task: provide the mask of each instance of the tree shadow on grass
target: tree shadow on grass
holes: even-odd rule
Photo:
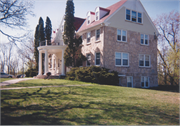
[[[6,95],[8,97],[3,97],[1,101],[1,124],[4,125],[77,125],[75,124],[82,125],[125,125],[133,123],[136,124],[144,125],[148,124],[152,125],[157,124],[178,124],[179,122],[178,115],[171,115],[167,114],[164,110],[160,110],[158,107],[150,108],[144,108],[137,106],[135,106],[113,102],[107,102],[95,101],[91,100],[85,104],[84,99],[79,100],[75,97],[65,97],[71,95],[82,95],[87,97],[96,98],[95,94],[79,94],[74,90],[68,93],[63,92],[56,93],[58,92],[40,93],[41,92],[33,93],[29,93],[25,92],[14,94],[10,92],[3,92],[2,95]],[[52,102],[57,100],[62,101],[66,100],[68,102],[61,104],[56,104],[56,106],[52,106],[45,103],[43,104],[29,105],[24,107],[20,105],[21,102],[28,101],[28,99],[33,97],[42,98],[46,100],[45,102]],[[5,101],[12,99],[23,99],[15,104],[10,104]],[[99,100],[101,97],[99,95]],[[25,112],[22,114],[20,113]]]

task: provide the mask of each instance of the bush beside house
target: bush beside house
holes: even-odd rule
[[[114,71],[110,71],[109,69],[101,67],[93,66],[89,67],[76,67],[71,69],[66,75],[66,79],[70,80],[74,80],[88,82],[103,84],[114,85],[118,85],[118,72]]]

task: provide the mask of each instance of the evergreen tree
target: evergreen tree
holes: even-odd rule
[[[49,45],[51,44],[51,40],[52,28],[51,21],[48,16],[46,19],[46,22],[45,31],[47,43]]]
[[[43,17],[40,17],[39,22],[39,38],[40,42],[45,41],[45,35],[44,26],[44,22],[42,18]]]
[[[71,66],[74,67],[82,65],[79,63],[83,61],[86,59],[85,56],[83,56],[81,52],[81,48],[79,46],[82,42],[82,40],[80,36],[79,38],[75,36],[74,17],[74,5],[73,0],[67,0],[66,6],[65,17],[64,32],[63,36],[64,42],[67,46],[68,45],[65,51],[64,57],[65,61],[65,65],[67,66]]]
[[[38,66],[39,56],[39,52],[37,48],[38,48],[39,44],[39,24],[38,26],[37,24],[35,33],[34,38],[35,38],[34,41],[34,55],[36,63],[36,64],[35,68],[38,73]]]

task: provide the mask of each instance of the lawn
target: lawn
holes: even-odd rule
[[[17,78],[0,78],[0,83],[4,81],[15,79]]]
[[[36,88],[32,89],[12,90],[5,90],[1,91],[1,123],[11,125],[77,125],[148,125],[179,125],[179,93],[168,92],[162,91],[157,91],[145,89],[140,89],[123,87],[103,85],[91,85],[93,86],[71,87],[61,87],[41,88],[43,89]],[[58,80],[65,84],[70,84],[74,81]],[[58,82],[55,79],[54,82]]]
[[[87,84],[91,84],[93,83],[88,83],[77,81],[73,81],[61,79],[52,79],[46,80],[48,79],[44,80],[46,79],[33,79],[35,80],[31,80],[23,81],[18,83],[5,86],[2,86],[2,88],[17,87],[22,87],[37,86],[50,86],[65,85],[74,85]]]

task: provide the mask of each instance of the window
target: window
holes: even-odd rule
[[[100,36],[100,29],[96,30],[96,41],[99,40]]]
[[[52,59],[50,59],[50,68],[52,68]]]
[[[88,16],[87,19],[87,24],[90,24],[90,16]]]
[[[115,55],[115,65],[118,66],[128,66],[129,64],[129,54],[128,53],[124,53],[116,52]]]
[[[149,86],[149,77],[145,76],[142,76],[141,79],[141,87],[146,88],[150,87]]]
[[[126,9],[126,20],[139,23],[142,23],[142,15],[143,17],[142,13],[138,12],[132,10]]]
[[[122,30],[119,30],[118,28],[117,33],[117,40],[120,41],[126,42],[126,39],[127,35],[126,31]],[[121,34],[122,34],[122,35],[121,36]]]
[[[96,53],[95,57],[96,55],[95,64],[96,65],[100,65],[100,53]]]
[[[139,66],[144,67],[149,67],[150,65],[150,55],[139,55]]]
[[[96,15],[96,20],[99,20],[99,12],[97,10]]]
[[[90,66],[91,64],[91,55],[89,54],[87,54],[87,66]]]
[[[140,13],[138,13],[138,23],[142,23],[142,14]]]
[[[132,21],[135,22],[136,22],[136,12],[134,11],[132,11]]]
[[[133,77],[131,76],[127,76],[127,87],[133,87]]]
[[[149,39],[148,35],[142,34],[141,35],[141,44],[144,45],[149,45]]]
[[[91,42],[90,41],[91,36],[91,32],[88,32],[87,35],[87,43]]]
[[[126,20],[130,20],[130,10],[126,9]]]

